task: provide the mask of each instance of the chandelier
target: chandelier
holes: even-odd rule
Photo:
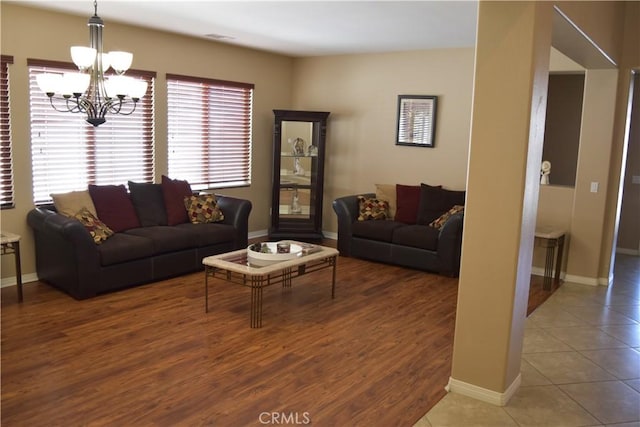
[[[102,32],[104,25],[103,21],[97,14],[97,1],[94,1],[94,14],[88,21],[90,40],[90,47],[80,46],[74,46],[70,48],[71,56],[74,63],[80,71],[61,74],[44,73],[37,76],[37,83],[39,87],[49,98],[51,104],[54,109],[61,112],[82,113],[87,115],[87,122],[96,127],[104,123],[106,113],[113,114],[129,115],[133,113],[140,98],[146,93],[148,83],[124,75],[131,65],[133,57],[132,53],[119,51],[103,52]],[[116,73],[107,77],[105,73],[111,67]]]

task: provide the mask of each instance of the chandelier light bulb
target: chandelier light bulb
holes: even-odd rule
[[[122,74],[128,70],[132,64],[133,54],[128,52],[118,51],[112,51],[108,53],[110,58],[112,67],[118,74]]]
[[[63,76],[59,74],[48,73],[44,73],[36,76],[36,81],[40,89],[50,97],[57,92],[59,93],[59,90]]]
[[[143,97],[146,93],[148,85],[145,81],[141,80],[137,80],[133,79],[131,86],[131,90],[130,90],[129,94],[132,99],[137,100]]]
[[[111,57],[109,53],[102,53],[101,55],[102,71],[105,72],[110,68],[111,64]]]
[[[72,46],[70,49],[71,56],[74,63],[80,70],[85,70],[93,66],[96,58],[97,50],[94,48],[82,46]]]

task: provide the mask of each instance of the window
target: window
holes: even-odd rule
[[[0,58],[0,208],[10,208],[14,207],[13,177],[12,166],[11,132],[10,121],[9,87],[8,66],[13,63],[13,56],[1,55]]]
[[[183,76],[167,74],[168,94],[168,172],[171,177],[187,180],[194,189],[250,185],[251,131],[253,84],[241,83]]]
[[[37,87],[36,76],[41,73],[62,73],[70,69],[77,70],[73,64],[29,59],[31,126],[31,143],[33,171],[34,204],[50,203],[50,194],[86,189],[89,184],[105,185],[112,184],[126,184],[128,180],[139,182],[152,182],[154,175],[154,145],[153,86],[156,73],[132,70],[127,71],[128,76],[143,79],[148,83],[147,94],[139,101],[134,113],[130,115],[106,115],[107,122],[95,128],[85,121],[86,116],[80,113],[59,112],[53,109],[47,96]]]

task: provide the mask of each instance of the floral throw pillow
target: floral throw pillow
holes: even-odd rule
[[[447,221],[450,217],[456,214],[464,211],[464,206],[460,205],[455,205],[448,211],[436,219],[429,223],[429,226],[438,229],[442,228]]]
[[[358,221],[375,220],[385,220],[389,215],[389,202],[385,200],[381,200],[374,198],[366,198],[362,196],[358,196],[359,208],[359,212]]]
[[[220,222],[224,220],[224,216],[222,211],[217,205],[216,197],[212,194],[205,194],[201,195],[193,196],[183,198],[190,222],[195,224],[202,223]]]
[[[85,207],[84,207],[74,215],[74,218],[84,225],[89,232],[93,240],[97,245],[101,244],[115,233],[103,222],[95,216]]]

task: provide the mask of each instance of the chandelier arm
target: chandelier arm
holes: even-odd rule
[[[71,99],[65,99],[66,102],[65,102],[67,110],[72,113],[82,113],[83,111],[78,101],[76,99],[74,103]]]
[[[132,114],[136,111],[137,103],[136,101],[121,101],[118,107],[117,113],[116,111],[111,111],[113,112],[120,115],[128,116]],[[130,111],[126,112],[122,112],[122,106],[130,103],[133,102],[133,105]]]
[[[66,113],[66,112],[75,113],[79,113],[83,112],[76,100],[75,105],[69,101],[74,101],[69,98],[62,97],[50,96],[49,98],[50,104],[55,111]],[[54,100],[60,101],[64,101],[64,109],[58,106],[54,102]]]

